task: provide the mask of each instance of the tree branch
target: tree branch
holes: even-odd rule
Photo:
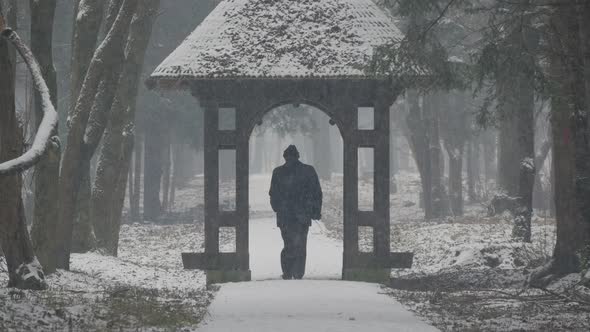
[[[51,101],[49,90],[43,76],[40,68],[34,56],[28,47],[22,41],[16,32],[8,28],[4,27],[2,16],[0,14],[0,27],[2,30],[0,36],[6,39],[13,45],[24,60],[32,76],[35,87],[39,92],[41,99],[41,104],[43,112],[43,118],[30,149],[18,158],[7,161],[0,164],[0,176],[12,175],[21,172],[30,168],[40,160],[47,150],[50,144],[59,144],[58,138],[52,136],[58,124],[58,115]]]
[[[435,20],[430,23],[428,27],[424,30],[421,36],[421,39],[424,39],[428,33],[434,26],[438,24],[441,19],[445,16],[447,12],[456,0],[450,0],[447,4],[439,14],[439,15]]]

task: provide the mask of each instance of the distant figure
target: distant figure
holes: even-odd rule
[[[284,247],[281,253],[281,265],[283,273],[282,279],[302,279],[305,273],[307,238],[309,228],[312,220],[321,220],[322,192],[318,177],[314,168],[299,161],[300,154],[294,145],[290,145],[283,153],[285,164],[274,169],[271,182],[270,195],[271,206],[277,215],[277,225],[280,229],[284,243]]]

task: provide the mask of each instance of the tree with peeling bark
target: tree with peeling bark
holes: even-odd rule
[[[115,20],[105,38],[94,54],[89,66],[77,100],[76,105],[69,118],[69,128],[67,144],[64,153],[60,179],[60,214],[59,212],[57,263],[60,268],[69,269],[69,260],[72,247],[72,233],[76,211],[76,205],[84,164],[91,159],[86,149],[94,142],[96,132],[92,126],[99,125],[99,119],[103,119],[103,115],[97,112],[109,111],[111,103],[97,97],[114,96],[110,91],[116,90],[120,72],[117,68],[121,68],[124,57],[124,48],[127,38],[130,23],[137,6],[137,0],[123,0]],[[102,107],[101,103],[108,105],[108,107]]]

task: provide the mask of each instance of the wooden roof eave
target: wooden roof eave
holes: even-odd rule
[[[271,77],[193,77],[150,77],[145,81],[146,87],[150,90],[173,91],[179,91],[190,90],[192,83],[217,82],[221,82],[225,81],[229,82],[252,81],[323,81],[389,81],[392,79],[387,76],[367,76],[360,75],[356,76],[331,76],[327,77],[313,76]]]

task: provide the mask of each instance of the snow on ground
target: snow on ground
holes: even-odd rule
[[[431,275],[445,270],[468,269],[491,270],[507,270],[522,269],[537,266],[551,256],[555,240],[555,227],[552,220],[535,217],[532,227],[532,245],[513,241],[511,234],[512,230],[511,217],[507,215],[492,217],[487,217],[487,207],[483,204],[466,204],[464,217],[450,217],[440,220],[424,221],[422,211],[419,206],[420,179],[416,173],[402,173],[397,176],[398,191],[391,195],[391,251],[409,251],[414,253],[414,263],[411,269],[392,271],[393,277],[414,274]],[[324,221],[331,237],[342,240],[342,187],[341,178],[334,181],[322,183],[325,198]],[[360,204],[365,204],[372,189],[367,183],[360,183]],[[371,233],[360,234],[361,247],[369,245]]]
[[[509,221],[487,219],[483,215],[473,220],[432,222],[404,223],[393,225],[392,230],[392,251],[412,251],[415,255],[414,266],[408,271],[396,271],[400,274],[416,273],[429,274],[440,272],[446,269],[490,269],[507,270],[521,268],[531,268],[539,265],[551,255],[555,238],[554,225],[545,223],[537,219],[533,225],[533,243],[527,244],[520,242],[514,242],[511,236],[512,227]]]
[[[335,331],[342,332],[370,331],[372,332],[407,331],[417,332],[438,330],[422,322],[408,311],[398,302],[383,294],[380,285],[338,281],[299,280],[279,281],[269,281],[232,284],[223,286],[210,307],[209,313],[199,331],[206,332],[238,331],[249,332],[279,331],[286,332],[312,331],[323,332]]]
[[[74,331],[136,330],[149,331],[165,331],[185,328],[194,330],[204,314],[212,294],[206,289],[204,272],[183,270],[179,253],[199,249],[203,242],[202,233],[197,232],[198,225],[186,225],[162,226],[150,224],[123,225],[120,236],[119,257],[104,256],[98,253],[71,254],[71,271],[60,271],[48,277],[49,290],[42,292],[24,291],[0,288],[0,331],[55,331],[70,329]],[[0,282],[7,283],[6,273],[0,273]],[[0,272],[6,266],[0,262]]]
[[[201,221],[188,224],[160,225],[150,223],[144,224],[138,223],[123,225],[121,230],[119,243],[120,245],[119,258],[124,260],[131,261],[143,266],[151,266],[171,270],[183,270],[182,262],[180,258],[182,252],[198,252],[204,250],[204,225]]]
[[[558,295],[539,290],[520,290],[521,286],[531,269],[539,265],[551,255],[555,238],[554,220],[536,217],[533,224],[533,244],[512,242],[510,216],[487,217],[484,204],[467,204],[465,217],[425,222],[419,207],[420,180],[416,174],[404,173],[397,176],[398,192],[391,195],[392,250],[415,252],[414,266],[410,269],[392,272],[393,279],[409,290],[390,290],[386,292],[442,330],[526,331],[545,330],[590,330],[590,294],[578,285],[579,275],[552,288]],[[214,290],[206,290],[204,274],[200,271],[183,271],[180,253],[203,251],[203,178],[197,176],[176,193],[175,207],[163,224],[139,223],[122,225],[118,258],[108,257],[96,253],[76,254],[72,255],[72,272],[61,271],[48,277],[49,291],[34,292],[0,288],[0,330],[15,331],[71,330],[78,331],[129,330],[175,330],[181,326],[194,331],[205,313]],[[321,223],[314,222],[310,230],[307,279],[336,279],[340,278],[342,259],[342,182],[341,176],[334,176],[332,181],[324,181],[325,206]],[[253,279],[271,283],[280,276],[279,253],[282,245],[280,235],[268,203],[269,175],[253,175],[250,179],[251,216],[250,237],[251,267]],[[7,283],[5,264],[0,260],[0,283]],[[362,183],[360,197],[365,201],[370,191],[368,184]],[[222,248],[231,247],[232,236],[222,236]],[[361,238],[361,243],[368,243],[367,239]]]

